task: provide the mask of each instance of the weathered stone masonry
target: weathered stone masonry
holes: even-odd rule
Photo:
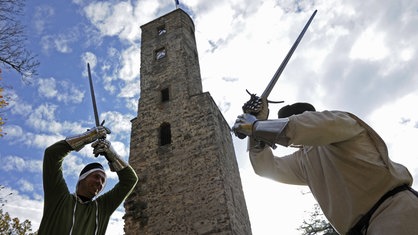
[[[194,32],[194,24],[190,17],[180,8],[142,26],[141,59],[141,95],[138,107],[138,115],[132,122],[130,153],[129,161],[138,174],[139,181],[135,189],[125,202],[125,233],[129,235],[152,234],[235,234],[240,235],[251,234],[251,229],[232,141],[230,128],[208,92],[202,92],[202,85]]]

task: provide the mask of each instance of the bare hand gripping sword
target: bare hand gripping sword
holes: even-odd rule
[[[304,35],[312,21],[318,10],[315,10],[310,18],[306,24],[291,48],[277,70],[267,86],[261,96],[259,97],[255,94],[251,94],[247,89],[247,92],[251,97],[249,101],[245,103],[242,108],[244,113],[248,113],[253,115],[257,115],[261,111],[263,103],[263,99],[264,100],[270,103],[282,103],[283,101],[276,102],[268,101],[267,99],[280,76],[294,52]],[[238,133],[238,136],[241,140],[247,136]]]
[[[90,87],[90,90],[93,107],[94,114],[96,127],[99,126],[103,126],[103,125],[105,121],[103,119],[103,121],[100,125],[98,113],[95,96],[93,84],[91,74],[90,67],[89,63],[87,63],[88,75]]]
[[[283,61],[280,65],[273,77],[261,96],[259,97],[254,94],[251,94],[247,89],[247,93],[251,95],[251,99],[242,107],[244,113],[249,113],[254,115],[258,114],[261,110],[261,104],[262,100],[267,100],[267,98],[270,94],[273,88],[283,71],[293,54],[302,38],[312,21],[316,14],[317,10],[315,10],[296,40],[293,44]],[[275,103],[281,103],[284,101],[274,102]],[[272,103],[272,101],[267,101]]]

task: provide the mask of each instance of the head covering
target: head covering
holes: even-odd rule
[[[93,172],[98,171],[100,171],[104,173],[106,177],[106,174],[102,165],[101,164],[97,162],[93,162],[85,166],[81,172],[80,173],[79,177],[78,182],[82,180],[87,177],[87,176]]]
[[[285,118],[294,115],[300,114],[306,111],[316,111],[313,105],[306,103],[298,102],[300,103],[295,103],[291,105],[287,105],[281,108],[278,113],[278,117],[281,118]]]

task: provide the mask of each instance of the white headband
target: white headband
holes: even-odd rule
[[[78,182],[82,180],[87,177],[87,176],[93,172],[98,171],[100,171],[104,173],[106,177],[106,174],[104,170],[99,168],[94,168],[86,172],[79,176]]]

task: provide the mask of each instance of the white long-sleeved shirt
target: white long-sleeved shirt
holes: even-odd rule
[[[387,192],[396,187],[405,184],[412,185],[412,178],[406,167],[393,162],[389,159],[386,145],[372,128],[355,116],[349,113],[337,111],[325,111],[323,112],[307,112],[289,117],[289,121],[284,131],[285,136],[289,139],[289,144],[302,145],[303,147],[292,154],[282,157],[275,157],[269,147],[259,149],[250,147],[250,159],[254,169],[257,174],[283,183],[309,186],[312,193],[329,221],[339,233],[344,234]]]

